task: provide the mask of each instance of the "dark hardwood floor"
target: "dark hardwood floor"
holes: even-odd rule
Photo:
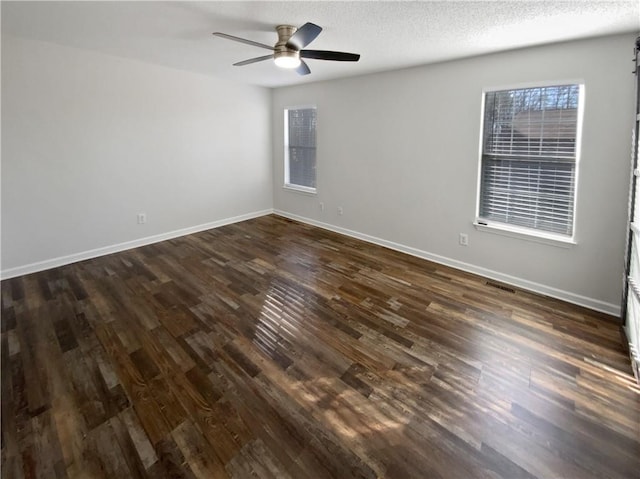
[[[215,478],[306,478],[353,477],[376,478],[640,478],[640,389],[635,385],[615,322],[605,315],[518,290],[501,290],[479,277],[274,216],[269,216],[2,282],[2,477]]]

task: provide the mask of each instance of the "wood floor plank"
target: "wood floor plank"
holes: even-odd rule
[[[223,465],[213,451],[213,447],[197,429],[194,424],[187,420],[172,431],[172,435],[177,444],[194,473],[197,478],[207,478],[212,477],[221,478],[229,477]]]
[[[2,282],[0,329],[1,416],[1,472],[3,478],[59,477],[206,478],[332,478],[630,479],[640,472],[640,389],[634,379],[615,318],[277,216],[270,215]]]

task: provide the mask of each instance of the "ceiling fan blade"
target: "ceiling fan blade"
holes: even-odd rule
[[[239,62],[233,64],[233,66],[242,66],[262,61],[273,59],[275,57],[272,55],[266,55],[264,56],[258,57],[246,60]]]
[[[213,32],[212,35],[221,37],[227,39],[243,43],[250,45],[259,47],[271,50],[274,50],[274,47],[261,43],[246,39],[227,34],[219,32]]]
[[[312,23],[308,22],[298,29],[296,31],[289,39],[287,43],[287,47],[292,48],[296,50],[300,50],[306,46],[310,43],[319,35],[322,29],[321,27]]]
[[[305,75],[310,74],[310,70],[307,64],[306,64],[302,59],[300,65],[296,68],[296,72],[300,75]]]
[[[343,61],[350,61],[354,62],[359,60],[360,56],[361,55],[352,53],[331,51],[319,50],[301,50],[299,53],[302,58],[318,59],[322,60]]]

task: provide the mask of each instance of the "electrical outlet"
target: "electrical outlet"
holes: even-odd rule
[[[338,215],[343,215],[344,213],[343,209],[340,205],[337,209]]]
[[[323,211],[324,211],[325,207],[324,202],[320,202],[319,205],[320,210]]]
[[[468,246],[468,234],[462,233],[460,233],[459,236],[459,244],[463,246]]]
[[[137,223],[140,224],[145,224],[147,220],[146,215],[146,213],[139,213],[137,216]]]

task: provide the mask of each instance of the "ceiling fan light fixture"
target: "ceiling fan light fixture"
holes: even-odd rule
[[[279,67],[289,69],[294,69],[301,65],[301,61],[298,52],[290,51],[284,52],[276,52],[274,59],[274,63]]]
[[[309,50],[304,48],[319,35],[323,28],[319,26],[307,21],[302,27],[298,28],[291,25],[278,25],[276,29],[278,36],[278,42],[273,46],[220,32],[214,32],[213,35],[238,42],[270,50],[272,54],[253,58],[234,63],[233,66],[242,66],[273,59],[276,66],[286,69],[294,70],[300,75],[308,75],[311,71],[303,59],[325,60],[347,62],[356,62],[361,58],[359,54],[335,51],[321,50]]]

